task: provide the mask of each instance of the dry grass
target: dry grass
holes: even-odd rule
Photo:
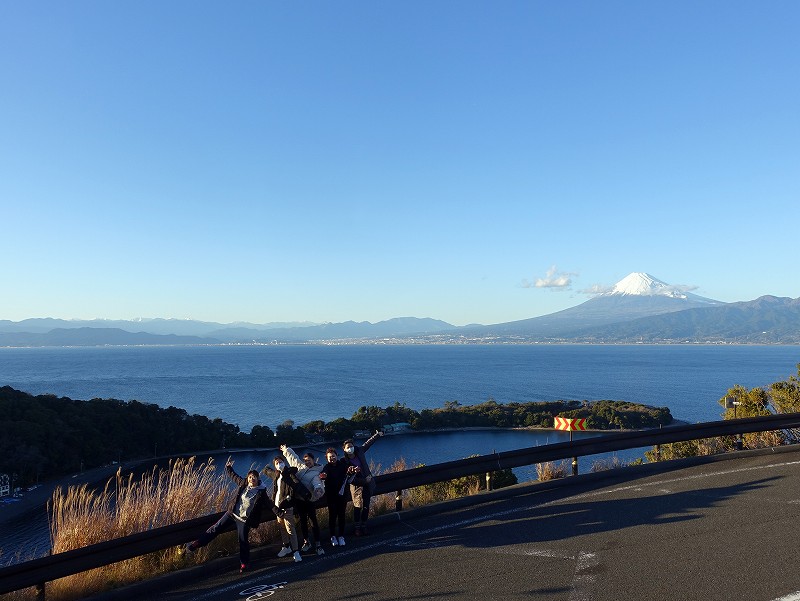
[[[416,487],[402,491],[402,502],[404,508],[419,507],[442,501],[473,495],[485,489],[486,485],[484,477],[480,474]],[[379,515],[394,512],[396,505],[396,493],[388,493],[374,497],[371,506],[371,515]],[[373,474],[400,472],[417,466],[409,466],[405,460],[401,458],[384,471],[380,466],[370,466]]]
[[[34,586],[30,588],[19,590],[0,595],[0,601],[29,601],[37,598],[37,592]],[[35,559],[34,555],[24,556],[22,550],[17,550],[12,556],[3,553],[2,549],[0,549],[0,566],[5,566]]]
[[[550,462],[536,464],[536,470],[539,481],[545,481],[567,477],[572,471],[571,465],[566,460],[558,463]]]
[[[764,432],[749,433],[743,435],[743,446],[748,449],[767,448],[780,446],[786,443],[787,437],[783,431],[768,431]]]
[[[632,461],[621,460],[617,455],[607,458],[599,459],[593,462],[590,471],[592,473],[624,468],[634,464],[642,463],[640,459]]]
[[[86,485],[55,490],[48,507],[52,552],[57,553],[183,521],[218,511],[228,503],[232,493],[225,477],[217,474],[211,461],[195,468],[195,458],[172,460],[168,469],[149,472],[136,481],[132,475],[124,479],[119,471],[114,479],[109,480],[103,491],[90,490]],[[55,581],[48,585],[47,599],[63,601],[84,597],[119,585],[133,582],[185,566],[189,560],[177,549],[173,548],[121,562]],[[220,537],[220,544],[207,547],[190,561],[201,561],[225,544],[225,537]]]

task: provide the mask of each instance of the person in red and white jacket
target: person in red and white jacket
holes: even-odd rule
[[[295,508],[299,518],[301,532],[303,537],[302,552],[309,552],[312,548],[312,539],[309,535],[309,523],[310,521],[314,545],[317,555],[323,555],[325,551],[322,547],[316,511],[316,502],[325,494],[325,489],[320,477],[323,467],[317,463],[314,455],[310,452],[306,452],[301,460],[291,447],[282,444],[280,448],[290,466],[297,468],[297,476],[301,483],[310,492],[310,497],[306,499],[295,497]]]

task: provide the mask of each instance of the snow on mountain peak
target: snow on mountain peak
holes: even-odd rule
[[[607,296],[617,295],[650,296],[665,296],[673,298],[683,299],[687,299],[687,294],[676,286],[672,286],[646,273],[640,272],[634,272],[617,282],[611,291],[605,294]]]

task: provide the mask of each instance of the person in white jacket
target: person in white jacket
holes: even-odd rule
[[[299,516],[301,532],[304,540],[301,549],[305,553],[312,549],[312,540],[309,536],[309,521],[311,524],[311,531],[317,555],[323,555],[325,551],[322,547],[318,522],[316,512],[316,503],[325,493],[324,485],[319,476],[322,470],[322,466],[318,464],[312,452],[306,452],[301,461],[297,454],[287,445],[281,445],[280,448],[290,466],[298,468],[297,476],[300,481],[308,490],[310,494],[307,499],[296,498],[295,505]]]

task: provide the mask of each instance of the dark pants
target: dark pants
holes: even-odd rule
[[[313,538],[316,544],[320,544],[320,532],[316,512],[316,508],[313,502],[295,499],[294,505],[300,521],[300,528],[304,541],[310,542],[309,535],[308,522],[311,522]]]
[[[223,526],[232,520],[236,526],[238,534],[239,546],[240,563],[245,565],[249,563],[250,554],[249,533],[250,527],[241,521],[234,518],[230,512],[226,512],[218,521],[197,539],[197,547],[205,546],[219,534],[223,531]]]
[[[362,485],[358,485],[354,483],[350,483],[350,491],[353,504],[354,525],[357,528],[366,526],[371,498],[376,486],[374,479],[370,476],[368,480]]]
[[[353,496],[353,523],[356,528],[367,525],[367,519],[369,516],[369,503],[372,499],[372,491],[370,486],[357,486],[351,483],[350,491]],[[358,498],[358,505],[356,505],[356,498]]]
[[[347,501],[345,497],[335,492],[327,496],[328,510],[329,519],[328,523],[329,531],[331,536],[335,535],[340,537],[344,536],[345,520],[345,513]]]

